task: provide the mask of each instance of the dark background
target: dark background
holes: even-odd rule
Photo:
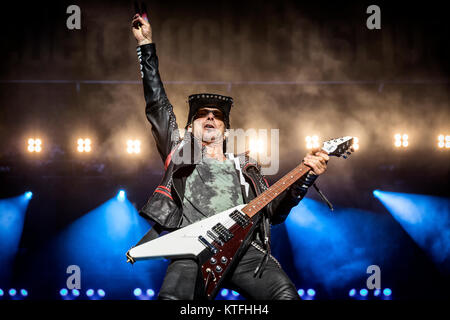
[[[275,1],[146,1],[160,63],[160,71],[180,126],[184,127],[187,114],[187,96],[192,93],[210,91],[232,96],[236,102],[231,114],[232,128],[280,129],[280,172],[267,178],[273,183],[299,162],[307,151],[303,140],[306,135],[319,134],[323,140],[344,135],[360,137],[361,149],[347,161],[331,161],[326,175],[318,183],[334,205],[369,210],[396,223],[371,192],[375,189],[449,197],[449,152],[436,147],[438,133],[449,134],[449,31],[447,13],[439,2],[429,1],[421,5],[406,1],[377,2],[381,9],[381,30],[366,29],[366,8],[373,2]],[[25,2],[13,2],[0,15],[2,49],[0,53],[0,198],[12,197],[31,189],[35,195],[28,208],[12,283],[20,283],[27,272],[23,266],[42,245],[85,213],[115,195],[118,189],[125,188],[130,201],[139,209],[160,181],[163,168],[144,114],[145,106],[136,53],[136,43],[130,31],[130,22],[133,12],[133,1]],[[440,273],[409,236],[400,229],[402,247],[386,276],[401,298],[413,298],[434,290],[434,296],[441,298],[448,275]],[[280,244],[286,242],[286,233],[282,227],[275,231],[274,251],[298,287],[306,280],[292,266],[291,259]],[[141,156],[130,161],[119,145],[127,134],[139,137],[144,145]],[[74,142],[78,135],[91,136],[95,150],[87,158],[76,154]],[[81,7],[81,30],[68,30],[66,9],[71,3]],[[33,135],[44,139],[44,151],[37,156],[26,153],[26,140]],[[403,151],[393,148],[393,135],[397,132],[408,132],[411,147]],[[38,272],[47,283],[45,289],[60,285],[52,282],[54,271],[50,264]],[[327,298],[345,298],[346,292],[331,293]],[[317,194],[311,191],[307,196],[318,200]],[[401,264],[408,265],[407,269],[397,270]],[[51,297],[50,293],[42,293],[41,297]]]

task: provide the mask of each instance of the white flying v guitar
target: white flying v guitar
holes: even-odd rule
[[[312,169],[301,163],[269,188],[247,204],[240,205],[217,214],[132,248],[127,253],[127,262],[133,263],[139,260],[162,258],[197,258],[201,266],[207,297],[213,300],[222,281],[233,263],[240,254],[244,242],[249,238],[257,224],[258,213],[269,203],[296,181]],[[345,157],[350,155],[354,137],[348,136],[324,142],[322,149],[330,156]]]

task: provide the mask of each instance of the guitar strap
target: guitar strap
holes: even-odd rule
[[[154,224],[152,228],[147,232],[135,246],[137,246],[155,239],[159,237],[163,230],[162,229],[158,224]]]

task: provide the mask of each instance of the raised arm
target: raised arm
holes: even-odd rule
[[[152,133],[155,139],[157,148],[164,163],[179,137],[175,114],[165,92],[160,76],[158,68],[158,58],[156,54],[156,47],[152,40],[152,29],[148,20],[137,14],[133,17],[132,24],[132,31],[138,45],[137,50],[143,82],[146,105],[145,111],[148,120],[152,126]]]

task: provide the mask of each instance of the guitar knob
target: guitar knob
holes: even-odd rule
[[[218,266],[215,267],[217,268],[215,268],[217,272],[221,272],[222,271],[222,267]]]
[[[224,256],[221,257],[221,261],[223,264],[227,263],[228,259]]]
[[[211,264],[214,264],[218,261],[213,257],[211,258],[210,259]]]

